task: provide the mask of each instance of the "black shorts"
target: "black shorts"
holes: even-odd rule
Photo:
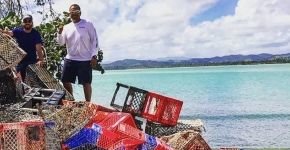
[[[75,83],[76,79],[77,76],[78,78],[78,84],[83,84],[87,83],[91,84],[92,80],[92,68],[90,63],[92,62],[88,61],[77,61],[73,60],[65,59],[62,73],[61,77],[61,81],[64,83],[66,82]]]
[[[25,62],[20,62],[15,68],[16,72],[19,73],[20,71],[21,77],[24,83],[26,76],[26,72],[29,65],[37,63],[37,60],[33,61]]]

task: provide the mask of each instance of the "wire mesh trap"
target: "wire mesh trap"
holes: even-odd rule
[[[96,109],[95,111],[94,107],[90,107],[87,105],[85,105],[85,102],[78,102],[80,103],[75,103],[71,105],[65,105],[61,106],[53,105],[48,105],[41,108],[41,112],[38,114],[43,117],[43,119],[47,121],[51,121],[55,122],[57,130],[56,132],[62,142],[66,140],[70,137],[74,135],[82,129],[91,119],[96,113]]]
[[[64,90],[66,91],[65,98],[67,100],[74,100],[73,96],[67,91],[66,90],[45,68],[34,65],[29,65],[28,69],[27,67],[27,72],[25,80],[25,83],[31,87],[40,88],[55,89],[60,90]]]
[[[0,70],[1,70],[7,67],[8,66],[11,68],[15,67],[21,60],[25,57],[26,53],[25,51],[21,49],[13,38],[5,34],[1,33],[0,34]]]
[[[199,132],[197,132],[192,130],[189,130],[185,131],[179,132],[169,136],[164,136],[160,138],[162,140],[167,143],[175,150],[211,150],[211,149],[204,139],[202,137]]]
[[[145,133],[149,134],[153,136],[159,137],[166,136],[174,134],[178,132],[189,130],[193,130],[200,133],[201,132],[202,132],[204,128],[202,122],[198,119],[196,120],[192,120],[188,121],[178,122],[176,126],[163,125],[163,124],[151,122],[149,121],[146,122],[145,131]]]
[[[6,68],[8,69],[0,70],[0,105],[10,104],[15,103],[17,102],[16,91],[16,85],[15,85],[11,69],[10,68]]]

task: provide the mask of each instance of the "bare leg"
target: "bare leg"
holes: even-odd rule
[[[90,102],[91,101],[91,97],[92,91],[91,84],[87,83],[83,84],[85,98],[87,102]]]
[[[63,84],[65,89],[72,95],[73,95],[73,91],[72,84],[69,82],[64,82]]]
[[[25,82],[22,80],[22,77],[20,72],[18,72],[17,75],[21,82]]]

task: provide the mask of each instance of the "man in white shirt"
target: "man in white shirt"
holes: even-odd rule
[[[66,44],[67,54],[64,61],[64,65],[61,77],[62,82],[67,91],[71,94],[73,94],[72,82],[74,84],[78,76],[78,83],[83,85],[85,98],[89,102],[91,101],[92,87],[91,89],[92,75],[92,68],[96,66],[98,60],[97,57],[97,52],[98,42],[96,30],[91,22],[80,18],[81,14],[81,10],[79,5],[74,4],[70,6],[69,11],[72,22],[64,26],[60,25],[58,31],[57,40],[60,45]]]

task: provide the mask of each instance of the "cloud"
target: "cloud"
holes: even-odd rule
[[[65,1],[56,0],[53,8],[59,12],[67,11],[71,4],[76,3],[80,5],[82,9],[82,18],[93,21],[99,36],[100,47],[104,52],[104,61],[112,61],[130,58],[137,59],[151,59],[163,57],[175,57],[179,56],[192,57],[209,57],[233,54],[282,53],[289,52],[290,45],[289,44],[290,34],[288,29],[290,24],[290,9],[287,7],[290,2],[282,0],[252,0],[254,1],[239,0],[236,7],[234,15],[223,16],[212,21],[206,21],[191,25],[190,20],[215,5],[219,0],[205,0],[201,1],[181,0],[120,0],[116,1],[104,0],[82,0],[84,1],[71,0],[69,4]]]

